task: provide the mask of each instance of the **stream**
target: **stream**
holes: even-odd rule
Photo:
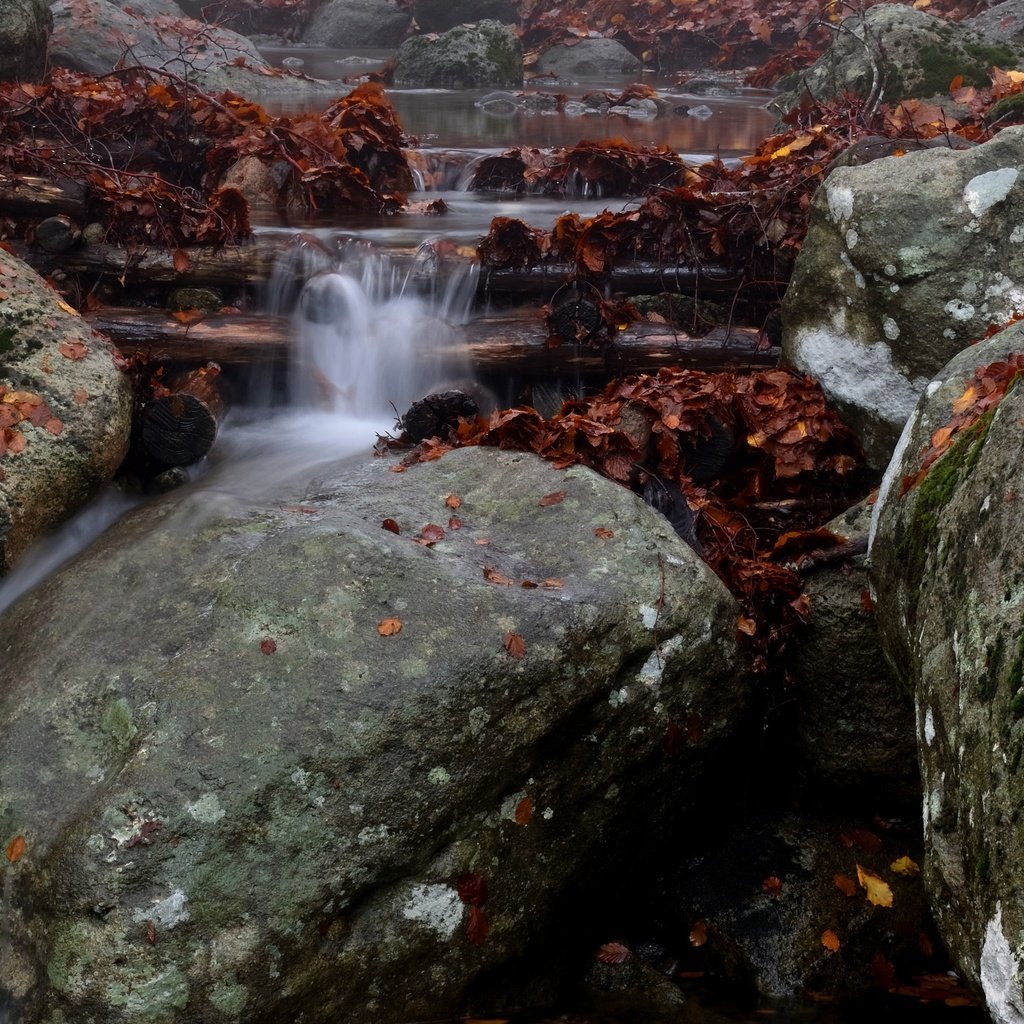
[[[369,451],[377,435],[395,431],[396,414],[425,393],[467,378],[466,362],[438,357],[414,374],[413,347],[440,352],[446,345],[445,322],[462,323],[474,315],[475,280],[471,276],[425,292],[414,289],[389,259],[388,251],[416,249],[440,236],[466,246],[475,244],[494,216],[515,216],[544,228],[569,209],[587,217],[607,208],[622,209],[635,200],[603,200],[600,196],[508,198],[465,190],[472,164],[512,145],[553,146],[606,138],[669,146],[691,161],[738,159],[770,132],[774,118],[763,109],[768,92],[711,85],[696,93],[668,82],[653,82],[660,93],[691,113],[659,119],[540,112],[481,102],[487,91],[388,90],[407,132],[417,140],[414,159],[420,188],[409,201],[443,198],[449,210],[443,217],[409,214],[393,217],[299,218],[283,224],[273,210],[255,210],[253,220],[257,232],[314,235],[322,244],[322,250],[301,249],[307,285],[296,303],[288,289],[269,283],[261,300],[266,309],[292,312],[297,351],[283,390],[265,375],[253,374],[245,399],[227,415],[211,457],[189,470],[189,490],[200,490],[211,515],[244,505],[276,503],[282,495],[298,493],[320,464]],[[817,1003],[765,1003],[749,1006],[713,997],[697,987],[685,1019],[692,1024],[765,1020],[827,1024],[953,1019],[968,1024],[985,1019],[979,1011],[917,1006],[912,1000],[848,1007]],[[144,496],[112,488],[23,559],[0,584],[0,612],[82,550]],[[273,62],[301,60],[311,75],[336,78],[373,65],[387,55],[375,52],[284,49],[265,51]],[[591,1024],[606,1018],[573,1013],[545,1021]],[[599,83],[583,83],[562,91],[579,97]],[[624,80],[599,84],[610,91],[629,84]]]

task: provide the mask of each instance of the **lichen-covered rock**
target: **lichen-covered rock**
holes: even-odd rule
[[[52,23],[49,5],[45,0],[0,0],[0,80],[5,82],[16,81],[39,82],[46,71],[47,42]]]
[[[989,8],[970,18],[964,19],[962,24],[983,36],[993,44],[1000,45],[1024,46],[1024,0],[1003,0],[1005,1]]]
[[[846,790],[849,795],[869,796],[880,807],[885,801],[916,805],[920,795],[912,698],[908,688],[895,677],[885,660],[870,597],[866,554],[853,557],[849,563],[823,567],[809,576],[804,589],[810,603],[810,621],[794,657],[792,670],[799,686],[800,735],[812,777],[821,784]],[[865,500],[825,525],[827,529],[846,540],[867,539],[873,508]]]
[[[111,342],[91,330],[29,266],[0,249],[0,576],[4,575],[26,548],[61,520],[79,509],[109,480],[124,458],[129,440],[132,399],[127,377],[114,366]]]
[[[881,471],[887,464],[902,427],[927,382],[957,352],[983,335],[990,325],[1004,323],[1024,309],[1024,158],[1024,128],[1007,128],[986,144],[959,153],[940,148],[833,170],[814,197],[807,237],[796,264],[783,307],[783,357],[790,365],[815,377],[861,441],[871,465]]]
[[[54,26],[50,50],[51,64],[95,75],[107,74],[121,62],[165,70],[208,92],[217,93],[230,89],[246,96],[269,95],[337,95],[337,85],[275,72],[248,38],[232,30],[189,18],[164,15],[150,19],[130,5],[126,10],[107,0],[55,0],[52,6]]]
[[[1024,1006],[1024,948],[1019,941],[1024,925],[1024,852],[1020,817],[1024,799],[1024,627],[1021,616],[1024,547],[1020,540],[1024,522],[1024,392],[1019,377],[996,407],[957,434],[946,452],[926,467],[922,464],[938,431],[971,407],[976,369],[1024,351],[1024,329],[1017,324],[953,358],[912,414],[880,491],[871,554],[880,630],[888,657],[915,688],[927,863],[926,882],[941,935],[959,969],[980,988],[998,1024],[1017,1024]]]
[[[564,80],[638,74],[642,69],[642,62],[616,40],[605,38],[578,39],[574,44],[557,44],[542,53],[535,68],[541,74],[552,74]]]
[[[0,944],[0,994],[14,1024],[50,1022],[371,1022],[440,1018],[459,1013],[467,987],[541,937],[567,880],[582,882],[581,866],[638,847],[622,819],[669,800],[674,821],[695,794],[697,769],[711,770],[748,697],[734,642],[736,604],[706,566],[634,494],[580,467],[558,472],[532,455],[467,448],[398,475],[384,459],[334,467],[298,494],[268,492],[252,507],[211,506],[182,492],[128,515],[89,552],[12,607],[0,622],[0,759],[0,843],[25,842],[20,858],[0,858],[7,942]],[[425,523],[448,523],[452,493],[460,497],[459,520],[431,548],[415,542]],[[697,720],[702,730],[669,756],[664,741],[672,722]],[[542,508],[538,499],[557,490],[565,500]]]
[[[397,4],[394,0],[328,0],[316,7],[303,33],[303,42],[308,45],[355,48],[364,47],[397,47],[405,35],[412,21],[412,12],[408,7]]]
[[[521,43],[510,27],[492,20],[484,20],[474,25],[458,26],[435,38],[419,36],[406,40],[395,55],[394,81],[396,85],[411,87],[458,88],[473,87],[518,88],[522,83],[523,71]]]
[[[781,82],[782,91],[770,105],[781,114],[796,106],[806,90],[817,100],[828,101],[847,91],[866,97],[873,94],[889,104],[915,97],[948,97],[949,83],[960,74],[966,83],[980,86],[989,85],[989,70],[994,64],[1005,69],[1018,66],[1022,51],[1002,40],[998,42],[960,24],[950,22],[905,5],[884,3],[869,7],[863,14],[848,18],[840,26],[833,43],[811,67]]]

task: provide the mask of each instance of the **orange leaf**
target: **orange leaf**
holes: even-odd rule
[[[5,851],[8,861],[13,864],[20,860],[26,851],[27,845],[23,835],[19,834],[8,844]]]
[[[483,568],[483,575],[488,581],[499,585],[513,586],[515,581],[491,566],[485,565]]]
[[[532,796],[525,796],[520,800],[515,809],[514,816],[516,824],[523,826],[527,824],[531,819],[533,815],[534,804]]]
[[[856,893],[856,884],[853,879],[844,874],[836,873],[833,877],[833,881],[835,885],[842,893],[848,897],[853,897]]]
[[[621,943],[617,942],[606,943],[599,947],[595,954],[595,959],[604,964],[615,965],[623,963],[631,957],[631,952],[628,947]]]
[[[59,418],[53,417],[46,421],[44,425],[46,430],[55,436],[59,436],[63,432],[64,426],[62,421]]]
[[[920,866],[908,856],[904,856],[894,861],[889,865],[894,874],[903,877],[916,877],[920,872]]]
[[[421,529],[420,533],[417,537],[413,538],[415,542],[428,547],[434,544],[445,537],[443,528],[436,524],[428,523]]]
[[[828,950],[833,953],[837,952],[842,944],[838,936],[832,929],[826,929],[821,936],[821,944]]]
[[[398,634],[402,628],[402,623],[400,619],[396,618],[387,618],[380,621],[377,628],[378,634],[385,637]]]
[[[382,521],[382,528],[397,535],[401,533],[399,525],[396,521],[390,518],[387,518]]]
[[[594,536],[600,539],[610,539],[615,536],[613,531],[604,527],[599,527],[594,529]]]
[[[560,589],[564,587],[564,581],[557,578],[550,578],[541,581],[539,585],[541,588],[550,589]]]
[[[265,655],[271,655],[275,653],[277,649],[276,641],[271,638],[266,638],[260,642],[260,650]]]
[[[88,347],[81,341],[74,341],[72,342],[63,342],[58,345],[58,351],[65,357],[71,360],[75,361],[83,359],[90,351]]]
[[[511,632],[506,633],[503,641],[503,645],[508,653],[516,660],[520,660],[525,656],[526,648],[525,642],[521,636]]]
[[[446,497],[444,504],[449,508],[454,510],[460,508],[462,504],[462,499],[457,495],[451,494]]]
[[[190,265],[190,261],[186,252],[180,248],[176,248],[173,253],[173,262],[176,273],[182,274],[186,272]]]
[[[739,632],[747,636],[754,636],[756,632],[756,620],[740,615],[737,622],[737,628]]]
[[[566,491],[562,490],[548,494],[542,497],[538,503],[541,507],[547,507],[561,503],[566,497]]]
[[[701,919],[696,922],[692,927],[689,934],[689,939],[691,946],[696,947],[703,946],[707,941],[707,928],[705,920]]]
[[[776,896],[781,892],[782,886],[782,880],[776,876],[769,876],[762,881],[762,890],[770,895]]]
[[[73,394],[73,399],[76,405],[82,406],[86,404],[88,400],[88,392],[83,388],[78,388]]]
[[[196,308],[192,308],[187,310],[177,311],[172,313],[173,318],[179,322],[187,324],[203,319],[204,315],[204,311]]]
[[[873,905],[883,907],[891,907],[893,903],[893,892],[886,882],[877,875],[857,864],[857,874],[859,883],[865,889],[867,900]]]
[[[454,531],[462,528],[463,522],[459,517],[449,517],[448,524],[449,529]]]

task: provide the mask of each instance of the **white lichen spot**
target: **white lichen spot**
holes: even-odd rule
[[[449,784],[451,780],[450,773],[443,767],[438,766],[431,769],[428,773],[428,781],[435,786],[443,786]]]
[[[968,182],[964,189],[963,200],[974,217],[980,217],[995,205],[1005,199],[1014,185],[1019,175],[1019,170],[1010,166],[977,175]]]
[[[630,692],[627,686],[611,692],[608,699],[609,704],[614,708],[618,708],[628,702],[630,698]]]
[[[923,727],[923,733],[926,743],[930,746],[934,741],[936,734],[932,709],[928,707],[925,717]]]
[[[349,805],[348,809],[351,814],[356,817],[360,817],[364,812],[364,806],[358,803],[354,803]]]
[[[666,663],[671,656],[681,648],[683,641],[681,635],[676,635],[661,644],[647,659],[638,674],[638,681],[650,689],[657,689],[663,678]]]
[[[527,798],[528,794],[524,791],[518,791],[509,795],[504,798],[498,812],[499,819],[509,821],[518,825],[517,816],[517,811],[523,800]]]
[[[85,774],[88,779],[95,783],[104,781],[105,777],[105,771],[98,765],[92,765],[87,770]]]
[[[948,339],[954,339],[957,333],[951,328],[946,327],[942,332],[943,336]]]
[[[357,840],[359,844],[365,846],[383,842],[390,836],[390,828],[385,824],[379,824],[377,825],[364,827],[357,835]]]
[[[312,778],[309,772],[298,767],[290,776],[291,780],[301,791],[305,792],[309,787]]]
[[[190,914],[187,908],[187,898],[183,891],[178,889],[162,900],[156,902],[149,908],[140,908],[135,910],[133,916],[137,923],[152,921],[155,925],[169,930],[181,923],[189,920]]]
[[[1015,227],[1009,237],[1011,243],[1017,244],[1024,241],[1024,224]]]
[[[884,266],[883,270],[886,275],[890,277],[895,275],[897,271],[896,265],[889,263]]]
[[[856,286],[860,289],[864,289],[866,285],[865,279],[863,275],[854,265],[846,253],[842,252],[840,255],[840,259],[843,264],[853,275]]]
[[[991,501],[991,493],[985,497],[981,506],[981,513],[988,513],[990,509]]]
[[[1001,902],[997,902],[995,916],[986,926],[985,938],[980,959],[979,976],[989,1012],[997,1024],[1022,1024],[1024,1020],[1024,998],[1017,975],[1017,959],[1003,932],[1001,916]]]
[[[894,294],[900,292],[900,285],[894,283],[889,286],[890,292]]]
[[[855,248],[859,240],[858,232],[852,228],[847,230],[845,237],[846,244],[849,249]]]
[[[469,720],[469,732],[474,737],[479,736],[490,721],[491,715],[483,707],[477,706],[470,710],[468,718]]]
[[[837,223],[852,216],[854,205],[854,194],[851,188],[841,185],[829,185],[826,189],[827,200],[830,216],[833,223]]]
[[[925,393],[930,399],[942,386],[942,381],[938,380],[933,380],[928,385]]]
[[[640,609],[641,615],[644,627],[648,629],[653,629],[657,623],[659,616],[659,610],[656,606],[648,604],[641,604]]]
[[[554,811],[550,806],[546,806],[542,812],[542,816],[544,820],[551,820],[554,815]]]
[[[909,380],[894,367],[890,346],[884,342],[867,344],[844,333],[811,328],[797,333],[794,345],[795,361],[800,369],[819,380],[829,396],[871,412],[898,429],[905,423],[927,381],[917,379]]]
[[[952,299],[946,303],[944,308],[947,313],[956,320],[961,322],[969,320],[973,318],[975,314],[975,307],[971,304],[958,299]]]
[[[888,340],[893,341],[899,337],[900,331],[899,327],[893,318],[887,316],[882,320],[883,332]]]
[[[214,824],[219,821],[225,816],[226,812],[221,806],[218,797],[213,793],[205,793],[195,801],[186,806],[187,812],[195,819],[206,824]]]
[[[408,900],[402,909],[403,917],[416,922],[433,931],[445,939],[453,938],[463,919],[464,906],[457,890],[448,886],[437,884],[419,884],[413,886]]]

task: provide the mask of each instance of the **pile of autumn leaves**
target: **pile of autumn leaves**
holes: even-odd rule
[[[123,244],[158,244],[170,247],[235,243],[250,237],[248,202],[236,188],[220,187],[228,170],[246,158],[264,168],[266,178],[285,172],[280,200],[314,209],[354,208],[364,212],[391,213],[400,209],[413,180],[401,147],[405,140],[395,115],[378,84],[364,84],[320,113],[274,118],[258,105],[229,92],[216,98],[191,88],[175,76],[140,68],[129,68],[98,78],[58,69],[46,84],[0,84],[0,175],[6,186],[32,191],[24,178],[38,175],[84,199],[90,216],[105,227],[107,241]]]
[[[652,484],[678,486],[694,519],[696,539],[703,556],[741,602],[740,632],[754,653],[754,670],[764,674],[781,668],[786,649],[808,614],[798,562],[807,552],[836,545],[840,538],[808,528],[848,507],[864,493],[866,483],[860,451],[853,436],[826,404],[820,388],[810,379],[779,369],[745,374],[666,368],[655,376],[639,375],[612,382],[595,398],[566,402],[560,412],[547,420],[529,406],[498,411],[487,420],[462,421],[449,438],[429,440],[405,456],[405,465],[437,458],[455,446],[486,445],[534,452],[561,467],[580,463],[641,493]],[[695,480],[693,467],[703,445],[712,437],[729,439],[720,471],[710,479]]]

